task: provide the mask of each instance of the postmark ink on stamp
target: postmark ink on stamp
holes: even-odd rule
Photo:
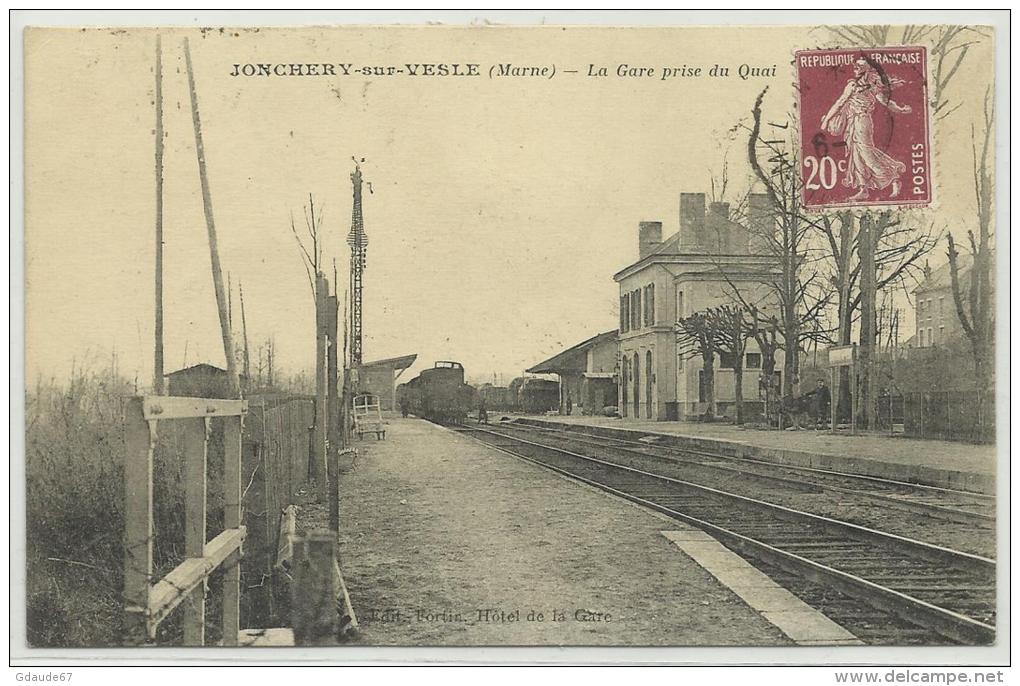
[[[928,206],[933,196],[927,92],[927,54],[924,46],[899,46],[891,47],[797,51],[795,59],[800,100],[799,123],[803,206],[808,209],[871,206]]]

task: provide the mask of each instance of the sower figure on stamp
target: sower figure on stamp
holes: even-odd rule
[[[859,201],[867,199],[871,190],[882,190],[891,185],[890,197],[897,197],[901,189],[900,177],[906,170],[906,164],[894,159],[877,147],[874,142],[874,124],[872,116],[877,102],[895,113],[907,114],[913,111],[909,105],[900,105],[889,98],[890,91],[904,83],[900,78],[888,78],[885,83],[873,66],[862,57],[854,63],[854,78],[849,80],[842,94],[822,119],[821,125],[824,130],[833,135],[842,135],[846,145],[847,166],[842,185],[859,190],[850,200]]]

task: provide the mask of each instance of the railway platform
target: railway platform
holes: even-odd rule
[[[687,525],[523,461],[460,433],[413,418],[390,417],[385,441],[358,441],[359,456],[342,480],[340,556],[348,588],[360,621],[360,641],[368,645],[450,646],[455,645],[733,645],[854,644],[855,638],[792,596],[764,586],[767,578]]]
[[[562,416],[542,415],[510,418],[530,423],[568,424],[590,433],[649,440],[684,448],[750,458],[783,464],[816,468],[941,487],[967,490],[990,494],[995,494],[996,446],[870,434],[850,436],[806,429],[795,431],[770,431],[758,429],[745,429],[733,425],[686,422],[663,422],[590,416]],[[490,417],[498,420],[500,416],[494,413]]]

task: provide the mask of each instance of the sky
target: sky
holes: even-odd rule
[[[450,27],[163,30],[165,138],[164,195],[166,371],[201,362],[223,365],[181,41],[190,37],[222,268],[243,285],[249,339],[254,351],[267,336],[275,339],[278,372],[310,368],[314,355],[314,310],[307,279],[289,224],[292,213],[300,229],[310,193],[322,209],[328,274],[336,258],[342,297],[346,289],[353,157],[364,158],[364,219],[369,242],[365,289],[365,359],[417,353],[419,359],[406,378],[441,358],[461,361],[472,378],[511,377],[574,343],[616,326],[617,288],[611,276],[636,258],[639,221],[662,220],[666,236],[677,231],[679,192],[708,192],[727,158],[731,200],[748,189],[749,173],[728,130],[747,116],[756,95],[767,85],[766,115],[786,117],[793,99],[793,50],[833,44],[826,29],[745,27],[668,29]],[[27,379],[66,377],[74,364],[106,364],[115,349],[120,370],[146,386],[152,375],[154,222],[154,30],[38,29],[26,34],[26,169]],[[962,233],[973,211],[969,134],[991,76],[991,39],[974,45],[952,86],[962,107],[935,130],[937,206],[911,216]],[[233,78],[234,64],[351,63],[355,67],[432,63],[481,64],[482,77],[335,76]],[[730,78],[659,78],[663,67],[729,65]],[[555,77],[488,77],[490,66],[556,66]],[[774,69],[775,75],[742,79],[734,74],[741,64]],[[656,69],[652,77],[616,77],[620,64]],[[608,68],[607,77],[588,77],[589,66]]]

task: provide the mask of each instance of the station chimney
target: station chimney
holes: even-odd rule
[[[661,246],[662,242],[662,222],[658,221],[641,221],[639,224],[639,259],[643,259],[651,254]]]
[[[771,200],[767,194],[759,193],[750,193],[748,200],[748,216],[749,250],[755,254],[763,254],[768,252],[769,238],[774,235],[776,224],[776,213]]]
[[[704,193],[680,193],[680,204],[679,223],[680,227],[679,236],[680,252],[704,249],[707,243],[705,233],[705,223],[706,201]]]
[[[729,219],[729,203],[723,202],[710,202],[707,220],[707,232],[712,241],[710,252],[720,254],[731,254],[735,252],[733,243],[734,239]]]

